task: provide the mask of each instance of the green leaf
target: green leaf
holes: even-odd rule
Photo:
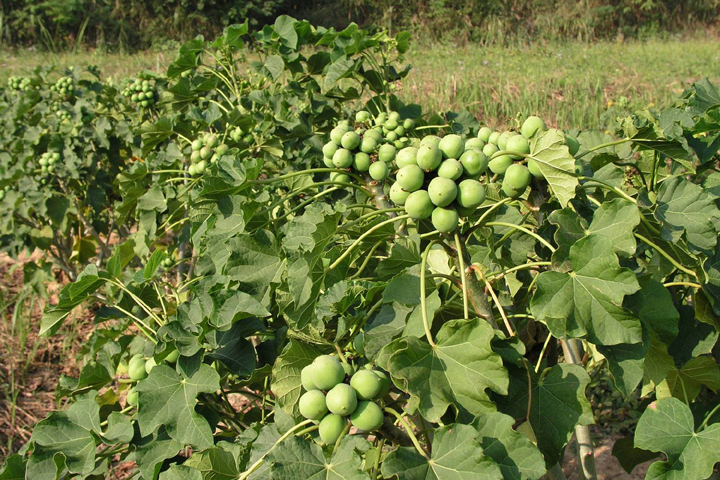
[[[628,399],[635,389],[642,380],[644,375],[644,363],[650,344],[649,340],[638,344],[621,344],[609,346],[598,345],[597,349],[608,361],[609,369],[615,384],[619,391]]]
[[[298,23],[296,19],[286,15],[281,15],[275,20],[274,29],[279,36],[283,45],[292,49],[297,48],[298,40],[298,36],[295,30],[295,24]]]
[[[184,465],[175,465],[171,465],[169,469],[161,473],[158,480],[204,480],[201,472],[197,470]],[[213,475],[206,478],[215,478]],[[216,478],[228,478],[219,476]]]
[[[538,479],[546,473],[545,462],[538,448],[526,437],[512,429],[515,421],[512,417],[496,412],[479,415],[472,424],[477,431],[476,439],[482,448],[485,455],[491,458],[499,465],[505,480],[533,480]]]
[[[156,366],[145,380],[139,382],[136,388],[139,394],[138,424],[143,435],[152,434],[159,426],[165,426],[170,437],[184,445],[191,445],[200,448],[208,448],[213,445],[212,432],[206,419],[196,412],[197,397],[199,393],[213,393],[219,389],[219,374],[209,366],[202,364],[191,378],[182,377],[169,367],[165,365]]]
[[[128,417],[118,412],[111,412],[107,419],[108,423],[107,428],[102,434],[103,441],[109,445],[115,445],[121,443],[129,443],[132,439],[134,435],[133,427]]]
[[[413,308],[404,306],[396,301],[391,304],[383,305],[380,310],[365,327],[365,345],[364,349],[368,358],[375,358],[382,348],[389,343],[406,328],[406,321]]]
[[[665,453],[668,461],[652,463],[645,478],[656,480],[680,480],[705,479],[710,477],[714,466],[720,459],[720,424],[712,424],[700,432],[695,431],[693,415],[689,407],[680,400],[673,398],[667,398],[652,403],[645,411],[638,422],[635,434],[635,447],[646,450]]]
[[[628,307],[633,310],[645,327],[655,334],[659,339],[668,344],[674,340],[678,333],[678,323],[681,316],[675,306],[669,290],[660,282],[649,277],[639,277],[638,281],[641,290],[626,298]]]
[[[620,267],[618,260],[612,249],[612,244],[607,238],[592,234],[577,242],[570,250],[570,258],[573,271],[569,273],[544,272],[539,275],[537,282],[537,289],[531,301],[531,311],[538,320],[546,322],[553,335],[558,338],[579,338],[586,337],[593,343],[607,345],[640,343],[642,336],[641,322],[621,306],[625,296],[634,293],[640,288],[632,270]]]
[[[490,347],[490,342],[494,336],[494,329],[483,320],[474,319],[469,321],[457,320],[445,323],[438,333],[435,348],[415,337],[399,338],[384,348],[377,362],[390,373],[396,385],[406,385],[406,390],[419,405],[419,411],[429,422],[437,422],[451,405],[475,415],[496,410],[486,391],[487,387],[500,394],[507,394],[508,376],[501,359]]]
[[[553,192],[564,208],[568,203],[575,196],[575,189],[579,185],[575,171],[575,160],[570,154],[565,142],[565,136],[560,130],[550,129],[546,131],[541,131],[530,140],[531,158],[535,160]]]
[[[202,473],[201,477],[205,480],[232,480],[237,479],[240,473],[235,456],[231,452],[219,447],[214,447],[202,452],[194,453],[183,465],[187,467],[191,467]]]
[[[438,428],[435,432],[432,443],[432,454],[429,459],[423,456],[413,447],[399,447],[388,454],[382,464],[381,471],[385,479],[396,478],[400,480],[500,480],[504,478],[500,468],[491,457],[485,454],[477,439],[478,432],[471,426],[459,424],[455,424]]]
[[[321,354],[317,349],[301,342],[291,339],[273,366],[271,389],[276,397],[277,407],[281,408],[287,412],[295,416],[299,414],[298,406],[297,404],[300,397],[302,388],[300,376],[301,369],[313,362],[312,361]]]
[[[95,457],[96,445],[94,437],[89,430],[73,422],[66,412],[52,412],[48,417],[37,424],[33,431],[31,439],[36,445],[27,465],[27,478],[42,480],[56,480],[63,468],[67,468],[70,473],[81,474],[89,474],[95,467]]]
[[[613,445],[612,454],[618,461],[624,470],[630,474],[636,466],[658,457],[658,454],[634,447],[632,438],[619,438]]]
[[[0,473],[0,480],[26,480],[26,466],[27,462],[25,458],[19,454],[13,454],[6,459],[4,469]]]
[[[633,233],[634,228],[640,223],[640,216],[638,208],[636,204],[622,198],[616,198],[609,202],[605,202],[594,212],[592,222],[588,228],[588,233],[603,236],[607,238],[612,242],[613,248],[616,252],[628,256],[633,255],[636,250],[636,242]]]
[[[712,356],[704,355],[702,356],[693,358],[680,368],[671,368],[668,372],[664,382],[657,386],[657,394],[658,398],[663,398],[671,396],[689,402],[693,401],[700,392],[701,386],[704,385],[714,392],[720,390],[720,367]]]
[[[323,86],[323,91],[327,92],[327,91],[332,89],[337,83],[337,82],[351,73],[355,67],[355,63],[349,58],[343,56],[337,59],[329,66],[325,75]]]
[[[270,312],[258,301],[247,293],[238,291],[223,302],[222,306],[218,309],[216,314],[211,317],[211,324],[220,329],[226,328],[235,322],[252,316],[263,317],[270,316]]]
[[[582,366],[562,363],[545,370],[538,376],[532,369],[528,370],[515,367],[511,368],[511,381],[510,392],[507,398],[498,399],[498,409],[518,419],[525,419],[528,411],[528,374],[532,382],[531,390],[530,421],[533,431],[542,433],[538,435],[538,447],[544,456],[546,465],[551,466],[557,462],[563,448],[569,441],[577,425],[589,425],[595,422],[590,405],[585,395],[585,390],[591,380]]]
[[[655,218],[662,223],[661,237],[668,242],[675,242],[679,240],[684,230],[688,245],[693,253],[711,253],[717,243],[717,233],[714,222],[720,217],[720,211],[715,204],[713,196],[704,191],[702,187],[686,180],[682,177],[678,176],[665,181],[661,184],[657,198],[657,208],[655,212]]]
[[[330,459],[325,456],[321,447],[315,443],[306,441],[296,437],[291,437],[280,444],[269,454],[269,460],[272,464],[271,469],[271,479],[276,480],[370,480],[370,475],[362,470],[362,460],[356,449],[366,440],[348,435],[344,437],[337,449],[335,449]]]

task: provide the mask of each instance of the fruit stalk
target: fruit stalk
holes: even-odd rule
[[[578,456],[581,478],[588,480],[597,480],[597,476],[594,459],[594,450],[591,436],[589,426],[585,425],[578,425],[575,429],[575,433],[578,450]],[[582,365],[582,357],[581,348],[578,340],[574,339],[561,341],[566,363]]]
[[[474,273],[470,257],[465,246],[465,241],[459,242],[460,247],[460,251],[451,249],[447,251],[455,261],[458,255],[462,255],[464,265],[469,265],[463,272],[467,288],[467,296],[476,313],[490,323],[495,329],[500,329],[496,321],[492,310],[487,300],[483,285]]]

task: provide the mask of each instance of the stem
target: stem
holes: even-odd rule
[[[332,270],[338,266],[364,239],[375,231],[379,229],[388,224],[403,220],[409,219],[411,217],[408,215],[400,216],[386,220],[376,225],[369,229],[350,245],[341,256],[326,269],[326,271]]]
[[[377,242],[370,250],[356,272],[356,273],[349,277],[348,276],[348,280],[353,280],[359,277],[362,272],[368,264],[373,257],[372,257],[375,252],[385,241],[384,239]]]
[[[697,278],[697,274],[683,266],[679,263],[671,256],[660,247],[645,237],[637,233],[634,233],[635,237],[651,246],[669,261],[679,270],[692,276],[693,277]]]
[[[662,285],[666,287],[677,286],[687,286],[699,289],[703,288],[702,287],[701,285],[696,283],[690,282],[676,281],[678,282],[669,282]]]
[[[423,253],[421,265],[420,288],[420,294],[422,318],[425,332],[428,342],[433,347],[437,347],[433,340],[430,328],[426,305],[426,275],[427,257],[433,245],[440,242],[439,240],[433,240],[428,244]]]
[[[533,237],[541,243],[548,248],[554,253],[556,250],[551,244],[534,232],[522,226],[510,223],[504,222],[489,222],[484,225],[487,226],[503,226],[505,227],[519,230]]]
[[[589,182],[597,183],[602,186],[614,192],[628,200],[632,202],[637,204],[637,200],[626,193],[620,189],[604,181],[591,177],[580,176],[577,180],[583,180]],[[582,188],[585,185],[581,185]]]
[[[706,416],[703,422],[698,429],[698,432],[702,431],[707,425],[711,419],[720,409],[720,402],[719,404],[715,406],[711,412]]]
[[[578,457],[580,469],[580,473],[585,480],[597,480],[597,476],[594,459],[594,449],[589,427],[585,425],[578,425],[575,429],[575,433],[578,450]],[[575,339],[571,339],[561,342],[566,362],[572,364],[577,364],[582,366],[582,359],[579,342]]]
[[[629,138],[618,140],[598,145],[589,149],[581,154],[574,157],[576,160],[581,158],[591,152],[605,148],[633,141],[633,139]],[[646,140],[644,139],[636,139],[639,140]]]
[[[497,273],[490,274],[486,277],[489,279],[495,280],[503,277],[510,273],[521,270],[526,269],[530,269],[535,267],[550,266],[552,265],[552,262],[547,262],[542,261],[538,262],[532,262],[507,269]]]
[[[466,242],[470,237],[472,232],[479,228],[483,227],[483,222],[489,215],[491,213],[498,208],[503,205],[512,201],[513,200],[509,198],[505,198],[494,204],[485,212],[483,214],[473,226],[465,232]]]
[[[485,277],[481,269],[477,265],[472,265],[471,269],[472,268],[476,271],[483,281],[494,302],[500,313],[506,328],[510,336],[515,336],[514,330],[504,310],[489,281]]]
[[[548,331],[548,336],[545,341],[542,348],[535,368],[535,373],[537,374],[538,373],[546,350],[549,344],[551,339],[553,338],[551,334]]]
[[[464,275],[465,269],[464,263],[462,255],[458,255],[457,259],[458,261],[458,268],[461,273],[461,277],[463,297],[463,309],[464,319],[468,320],[469,316],[468,299],[467,291],[466,276]],[[461,246],[461,241],[459,236],[456,232],[454,236],[456,249],[460,252]]]
[[[385,411],[395,416],[400,422],[405,429],[417,451],[424,457],[429,460],[431,460],[429,456],[421,446],[417,438],[412,431],[410,427],[407,423],[403,416],[393,409],[391,408],[384,408],[384,412]]]
[[[264,454],[252,465],[238,477],[238,480],[245,480],[264,463],[264,459],[281,443],[286,439],[305,426],[313,422],[311,420],[306,420],[296,425],[279,438],[268,451]]]
[[[329,173],[336,172],[346,174],[362,182],[362,178],[355,174],[346,170],[334,168],[314,168],[305,170],[293,172],[262,180],[249,180],[244,183],[251,185],[261,185],[268,184],[283,180],[297,176],[318,173]]]
[[[401,207],[391,207],[391,208],[375,210],[362,215],[356,219],[341,226],[337,229],[340,231],[344,230],[361,222],[361,221],[381,215],[386,214],[391,217],[395,217],[397,212],[405,210]]]

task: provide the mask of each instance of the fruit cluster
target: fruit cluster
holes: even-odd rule
[[[57,162],[61,159],[61,154],[57,151],[50,150],[42,154],[38,162],[41,168],[41,172],[44,174],[51,173],[55,173],[55,166]]]
[[[360,431],[369,432],[376,430],[383,424],[383,410],[374,400],[379,400],[386,396],[390,390],[390,380],[382,371],[363,368],[353,373],[351,365],[340,363],[334,356],[324,355],[319,357],[301,371],[301,381],[305,392],[299,399],[299,411],[303,417],[319,422],[319,437],[326,445],[334,444],[348,427],[348,418],[352,425]],[[351,378],[345,383],[346,376]]]
[[[191,164],[188,169],[189,175],[201,175],[205,170],[209,162],[216,163],[218,159],[228,151],[229,147],[227,144],[221,143],[217,135],[210,133],[205,133],[201,138],[197,138],[192,141],[191,148],[192,152],[190,156]]]
[[[31,79],[25,77],[11,76],[7,82],[8,87],[13,90],[20,91],[29,91],[33,88],[31,84]]]
[[[62,108],[56,108],[55,113],[58,118],[60,122],[66,121],[70,121],[72,120],[72,116],[70,112]]]
[[[50,86],[50,90],[58,93],[64,96],[70,96],[74,93],[73,82],[74,84],[72,77],[62,77],[57,80],[55,84]]]
[[[120,93],[124,96],[143,108],[150,108],[156,101],[159,98],[154,88],[148,80],[143,80],[138,78],[133,81],[129,82],[125,89]]]
[[[136,382],[146,378],[157,364],[153,356],[147,359],[141,354],[137,354],[131,357],[127,365],[127,372],[131,381]],[[128,391],[126,399],[127,404],[131,406],[137,406],[138,394],[134,386]],[[176,362],[179,357],[179,350],[174,350],[163,359],[163,362],[172,363]]]
[[[4,188],[0,189],[0,201],[4,200],[5,197],[7,193],[10,189],[10,186],[8,185],[7,184]]]
[[[245,133],[241,127],[235,127],[230,133],[229,135],[232,140],[236,142],[248,145],[252,143],[254,139],[251,133]]]
[[[404,206],[407,214],[412,218],[418,220],[430,218],[434,227],[440,232],[449,233],[456,229],[460,216],[468,216],[483,203],[486,197],[486,188],[479,180],[488,168],[488,158],[477,145],[476,139],[471,139],[466,142],[458,135],[450,134],[442,138],[432,135],[424,137],[417,147],[407,147],[398,152],[395,162],[398,169],[395,182],[390,189],[389,198],[397,205]]]
[[[411,144],[411,139],[404,135],[416,125],[412,119],[401,120],[399,112],[381,113],[374,119],[368,111],[359,111],[355,118],[356,126],[354,130],[348,121],[342,121],[330,132],[330,141],[323,146],[323,162],[329,168],[352,169],[359,173],[368,173],[373,180],[382,181],[388,177],[390,171],[388,165],[395,157],[397,150]],[[330,177],[331,181],[340,182],[346,182],[350,180],[348,176],[335,171]]]

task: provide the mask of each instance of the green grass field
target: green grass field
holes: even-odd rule
[[[698,37],[690,40],[654,40],[646,42],[627,42],[571,43],[547,46],[538,45],[519,49],[471,46],[460,48],[439,45],[432,48],[413,47],[406,59],[414,68],[397,92],[406,102],[420,102],[429,111],[457,110],[465,107],[491,125],[507,125],[518,112],[536,112],[554,126],[601,127],[601,116],[610,102],[626,99],[630,109],[667,105],[692,82],[704,77],[720,82],[720,39]],[[163,71],[172,58],[173,52],[142,52],[131,55],[85,53],[52,55],[27,52],[2,52],[0,56],[0,79],[26,72],[37,65],[48,64],[83,66],[93,64],[99,66],[104,76],[119,80],[143,70]]]

